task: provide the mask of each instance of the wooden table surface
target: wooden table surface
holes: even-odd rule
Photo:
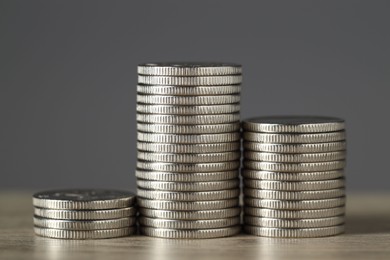
[[[279,239],[258,237],[242,234],[234,237],[218,239],[192,240],[181,240],[163,239],[140,236],[100,240],[84,240],[86,241],[52,239],[35,236],[32,229],[32,216],[31,193],[9,193],[1,192],[0,197],[0,259],[93,259],[136,259],[169,260],[189,258],[210,259],[259,259],[263,260],[274,259],[390,259],[390,194],[365,194],[349,195],[347,201],[347,230],[345,234],[333,237],[309,239]]]

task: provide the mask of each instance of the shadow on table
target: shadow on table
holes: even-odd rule
[[[390,233],[390,216],[387,215],[383,216],[366,216],[362,215],[362,216],[355,215],[347,216],[346,221],[346,234],[369,234]]]

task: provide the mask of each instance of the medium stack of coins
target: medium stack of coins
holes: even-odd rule
[[[128,236],[136,232],[136,210],[134,206],[135,202],[135,195],[129,192],[104,190],[58,190],[52,191],[39,192],[33,195],[34,214],[34,230],[37,235],[51,238],[70,239],[98,239]]]
[[[239,187],[238,171],[240,163],[240,126],[239,122],[241,79],[241,66],[233,64],[195,63],[160,63],[138,65],[137,107],[138,157],[136,175],[137,179],[140,232],[146,235],[167,238],[212,238],[230,236],[240,232],[240,208],[238,207]]]
[[[318,237],[329,236],[343,233],[344,229],[345,197],[343,168],[345,167],[346,150],[344,123],[342,119],[327,117],[262,117],[247,120],[243,122],[244,155],[244,167],[242,174],[244,181],[244,228],[248,233],[260,236],[296,238],[303,237]]]

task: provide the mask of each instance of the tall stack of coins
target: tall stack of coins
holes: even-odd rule
[[[156,64],[142,64],[138,66],[137,106],[138,158],[136,174],[137,179],[140,232],[146,235],[167,238],[212,238],[230,236],[240,232],[240,210],[238,206],[239,190],[238,170],[240,163],[240,115],[241,66],[233,64],[195,63],[158,63]]]
[[[131,193],[122,191],[98,190],[57,190],[51,191],[40,192],[33,195],[34,215],[34,230],[37,235],[47,237],[65,239],[98,239],[128,236],[136,232],[135,226],[136,222],[135,195]]]
[[[293,238],[300,237],[320,237],[341,234],[344,230],[345,195],[344,184],[344,173],[346,150],[344,123],[342,119],[327,117],[260,117],[247,120],[243,122],[244,153],[244,167],[242,174],[244,181],[244,228],[248,233],[260,236]]]

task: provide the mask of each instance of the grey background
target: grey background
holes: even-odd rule
[[[346,119],[348,126],[348,190],[390,190],[389,160],[390,134],[389,109],[390,1],[136,1],[8,1],[0,0],[0,115],[1,121],[0,148],[1,172],[0,189],[38,189],[64,187],[106,187],[135,189],[134,173],[136,157],[136,64],[149,61],[227,61],[241,63],[244,67],[244,83],[242,97],[242,118],[259,115],[286,114],[317,114],[338,116]]]

